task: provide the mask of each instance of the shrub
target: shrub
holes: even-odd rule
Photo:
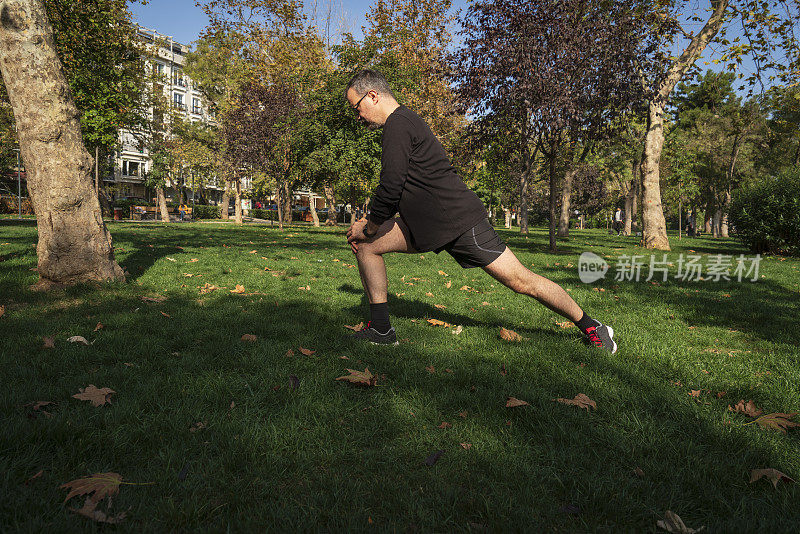
[[[219,219],[221,207],[220,206],[202,205],[195,205],[192,212],[192,219]]]
[[[771,253],[789,255],[800,255],[800,170],[792,170],[783,173],[776,177],[764,180],[740,189],[733,199],[729,215],[729,219],[736,237],[757,253]]]

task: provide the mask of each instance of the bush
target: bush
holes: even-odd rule
[[[783,173],[777,177],[765,180],[740,189],[733,199],[729,215],[729,219],[736,237],[757,253],[771,253],[787,255],[800,255],[800,170],[791,170]]]
[[[249,210],[249,215],[254,218],[270,220],[277,220],[277,211],[273,210],[261,209],[254,208],[254,209]]]
[[[192,219],[219,219],[221,207],[220,206],[202,205],[195,205],[192,212]]]

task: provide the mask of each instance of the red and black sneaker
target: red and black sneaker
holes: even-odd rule
[[[396,336],[395,330],[392,326],[386,333],[381,333],[371,326],[371,320],[363,329],[351,335],[352,338],[358,340],[368,341],[374,344],[383,345],[399,345]]]
[[[591,327],[586,330],[586,334],[589,342],[596,346],[607,350],[613,355],[617,350],[617,345],[613,338],[614,330],[609,326],[600,324],[598,327]]]

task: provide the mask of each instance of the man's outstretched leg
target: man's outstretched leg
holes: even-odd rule
[[[358,339],[365,340],[379,344],[397,344],[396,334],[390,323],[388,305],[388,281],[383,254],[393,252],[411,253],[416,252],[410,243],[408,231],[403,222],[398,219],[392,219],[383,223],[375,236],[369,240],[357,242],[353,248],[356,255],[359,271],[364,289],[370,304],[370,320],[365,328],[352,336]]]
[[[617,345],[613,339],[613,329],[589,317],[567,293],[564,289],[550,280],[534,273],[522,265],[510,249],[506,248],[504,252],[495,260],[484,268],[487,273],[497,280],[517,293],[524,294],[532,297],[548,308],[575,323],[594,345],[604,348],[613,354],[617,349]]]

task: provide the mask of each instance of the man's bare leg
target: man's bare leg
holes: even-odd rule
[[[582,318],[583,311],[564,289],[554,282],[527,269],[517,258],[510,249],[506,249],[501,255],[484,269],[491,276],[514,291],[532,297],[551,310],[576,323]]]
[[[391,219],[384,222],[373,239],[357,243],[356,257],[363,286],[368,299],[371,304],[377,304],[387,302],[388,298],[388,281],[383,254],[392,252],[411,253],[416,252],[410,244],[408,229],[400,219]]]

